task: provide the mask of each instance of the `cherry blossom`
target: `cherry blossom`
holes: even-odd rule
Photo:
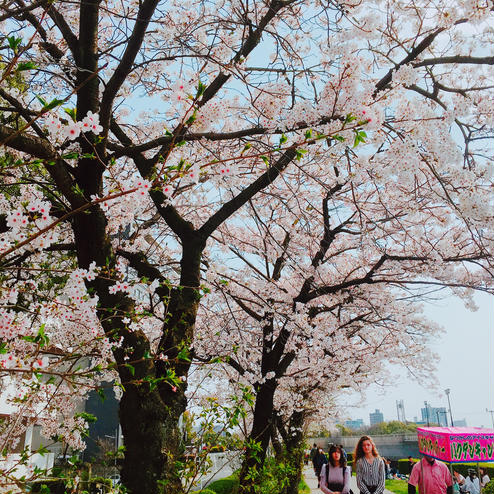
[[[246,388],[260,396],[271,387],[270,406],[295,442],[309,417],[318,417],[313,399],[328,402],[327,417],[334,417],[333,405],[344,401],[344,388],[360,392],[372,379],[389,377],[386,363],[410,365],[419,379],[427,377],[422,364],[406,356],[424,351],[441,329],[423,317],[421,304],[430,289],[453,294],[471,308],[474,290],[492,293],[492,134],[493,110],[491,58],[483,56],[492,44],[492,11],[485,2],[368,1],[362,2],[188,2],[148,3],[54,4],[47,13],[36,2],[2,9],[4,40],[20,39],[21,52],[5,50],[4,114],[0,129],[3,190],[0,196],[0,369],[7,403],[15,410],[0,432],[0,450],[9,452],[27,424],[40,424],[46,436],[61,435],[74,449],[83,448],[82,437],[87,424],[74,412],[89,391],[111,381],[121,397],[120,415],[127,449],[121,476],[129,492],[158,492],[162,485],[175,494],[185,490],[175,464],[180,451],[179,421],[190,399],[195,407],[206,401],[207,390],[191,389],[207,375],[240,396]],[[259,428],[259,416],[254,413],[245,416],[246,435]],[[36,70],[12,72],[20,57],[35,62]],[[145,430],[135,428],[136,421],[148,424]],[[227,391],[216,397],[228,403]]]

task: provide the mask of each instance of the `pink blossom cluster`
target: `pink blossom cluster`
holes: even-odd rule
[[[96,135],[100,134],[103,129],[99,122],[99,115],[89,111],[83,119],[79,121],[67,121],[69,122],[61,121],[55,114],[46,119],[46,126],[49,133],[52,138],[73,141],[79,137],[81,133],[91,132]]]

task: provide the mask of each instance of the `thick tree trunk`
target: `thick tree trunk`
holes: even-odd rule
[[[122,482],[126,487],[129,493],[164,494],[183,493],[181,482],[174,463],[179,460],[180,432],[172,410],[164,406],[157,390],[150,392],[143,386],[131,386],[127,387],[120,404],[120,421],[125,443],[125,455],[121,473]]]

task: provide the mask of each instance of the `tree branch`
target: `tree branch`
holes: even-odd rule
[[[267,171],[251,184],[243,190],[236,196],[226,203],[213,215],[206,221],[198,231],[198,232],[205,240],[213,233],[216,228],[240,208],[257,193],[272,183],[296,156],[296,147],[292,146],[285,151],[275,164],[270,167]]]

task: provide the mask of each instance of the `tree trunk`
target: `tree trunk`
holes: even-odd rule
[[[148,387],[131,385],[127,387],[123,395],[120,406],[120,421],[125,442],[125,455],[121,473],[122,482],[130,493],[163,494],[178,494],[184,491],[174,462],[179,460],[180,433],[177,420],[175,420],[173,411],[164,405],[157,391],[149,392]]]
[[[272,417],[271,438],[271,443],[273,447],[276,461],[279,462],[283,461],[283,445],[278,436],[277,427],[277,423],[278,419],[275,412]]]
[[[284,492],[284,494],[298,494],[298,488],[302,475],[304,452],[304,436],[303,432],[304,416],[304,412],[294,412],[290,419],[290,427],[293,432],[289,431],[288,438],[285,444],[286,463],[290,466],[288,477],[288,483]]]
[[[276,387],[275,380],[271,378],[261,385],[257,393],[254,411],[254,416],[252,428],[247,441],[245,456],[241,469],[239,481],[239,492],[243,494],[253,494],[256,492],[255,487],[258,484],[266,456],[271,434],[273,407],[273,400]]]

